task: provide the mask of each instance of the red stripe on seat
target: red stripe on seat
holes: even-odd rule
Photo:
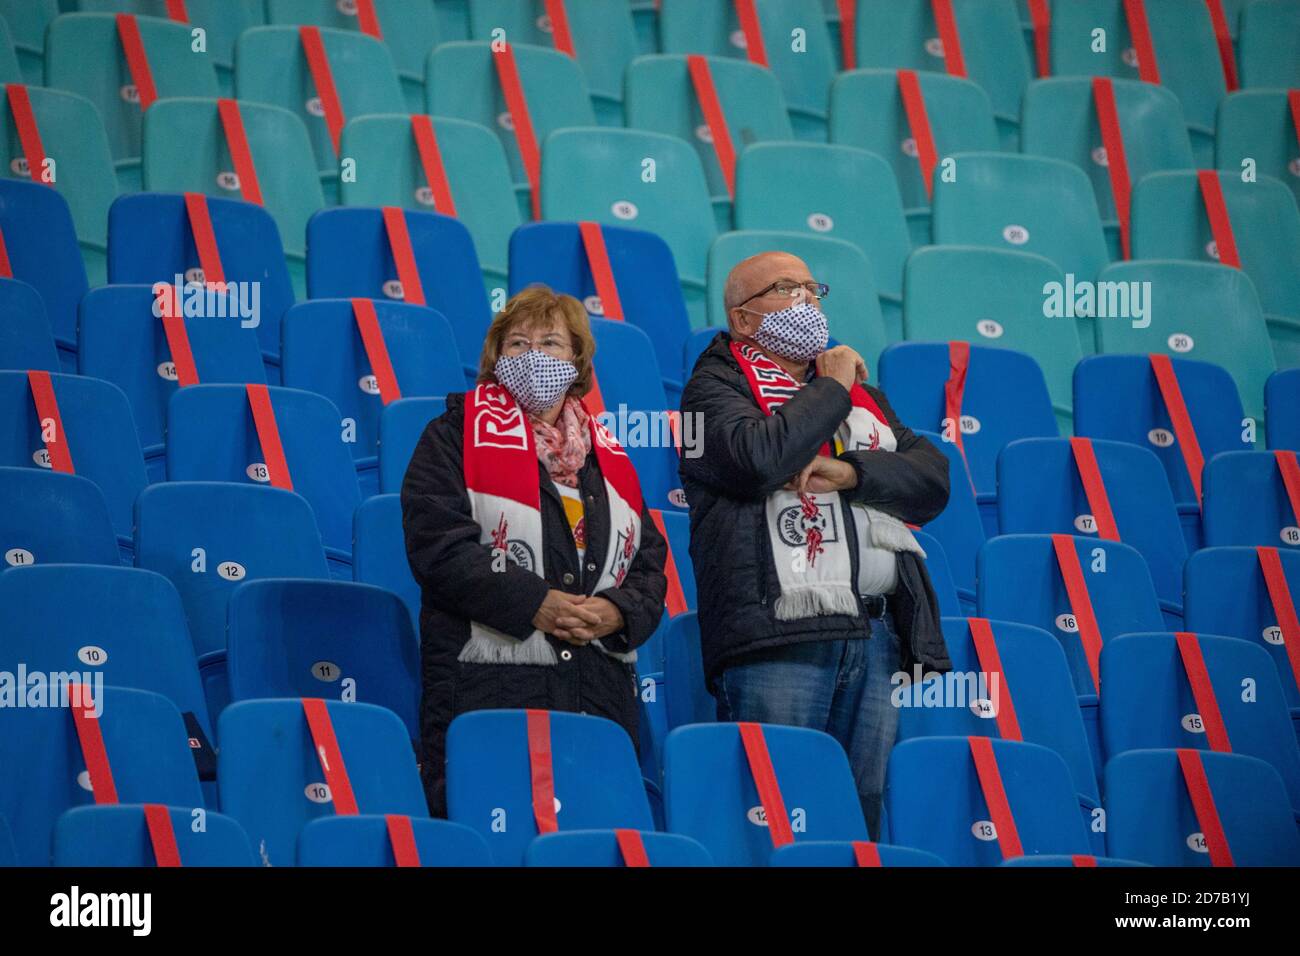
[[[982,672],[991,683],[996,678],[995,690],[991,695],[991,702],[994,708],[997,725],[1002,739],[1017,741],[1022,741],[1023,737],[990,622],[986,618],[969,617],[967,621]]]
[[[226,283],[224,268],[210,215],[207,198],[203,194],[188,192],[184,194],[188,221],[204,275],[204,283],[208,286],[223,289]]]
[[[157,296],[157,303],[171,359],[176,369],[178,386],[183,387],[199,384],[197,370],[184,318],[180,312],[171,287],[164,287]]]
[[[1204,460],[1194,426],[1169,356],[1152,353],[1149,358],[1166,410],[1170,417],[1178,443],[1196,495],[1198,507],[1202,499],[1202,475]]]
[[[735,193],[735,175],[736,153],[708,60],[702,55],[688,55],[687,60],[688,71],[696,97],[707,125],[715,154],[722,172],[729,196],[734,199]]]
[[[1293,127],[1296,134],[1297,141],[1297,145],[1300,145],[1300,89],[1292,89],[1288,91],[1287,95]]]
[[[1222,185],[1217,172],[1213,170],[1200,170],[1197,174],[1201,194],[1221,264],[1237,268],[1241,266],[1230,217],[1222,190]]]
[[[768,750],[762,726],[756,723],[740,722],[738,726],[748,764],[765,816],[773,846],[777,848],[794,842],[792,829]]]
[[[1227,839],[1204,768],[1199,751],[1179,748],[1177,752],[1180,767],[1202,835],[1206,842],[1212,866],[1219,867],[1231,867],[1235,865]]]
[[[946,72],[950,75],[965,78],[967,74],[961,45],[960,36],[953,11],[951,0],[931,0],[932,12],[938,29],[943,50]]]
[[[384,38],[374,4],[374,0],[356,0],[358,23],[361,32],[383,42]]]
[[[89,688],[82,684],[71,681],[68,685],[69,703],[80,747],[90,780],[95,804],[100,805],[118,804],[119,800],[98,717],[94,713],[95,705]]]
[[[550,731],[549,711],[530,709],[526,711],[526,721],[530,766],[531,796],[536,827],[539,834],[553,833],[559,831],[555,805],[554,784]]]
[[[932,196],[933,172],[937,162],[937,151],[931,125],[916,71],[901,68],[897,73],[897,81],[912,137],[916,144],[918,161],[928,197]]]
[[[603,318],[622,322],[625,317],[623,311],[616,281],[611,267],[607,249],[600,223],[585,221],[579,223],[580,233],[589,267],[592,274],[597,294],[601,300]]]
[[[1014,818],[1004,786],[990,739],[986,737],[970,736],[968,742],[982,793],[989,810],[1000,849],[1004,860],[1024,855]]]
[[[218,110],[227,144],[239,182],[242,200],[258,205],[263,205],[263,198],[255,165],[249,145],[239,103],[234,99],[223,98],[218,100]]]
[[[1105,540],[1120,541],[1120,537],[1103,479],[1100,472],[1091,440],[1086,438],[1072,437],[1070,443],[1076,465],[1090,510],[1097,525],[1099,536]]]
[[[1221,0],[1206,0],[1210,15],[1223,69],[1226,87],[1229,94],[1239,89],[1239,82],[1235,54],[1228,24]]]
[[[167,807],[159,804],[145,804],[143,808],[148,832],[156,864],[160,868],[182,867],[182,863],[171,818]]]
[[[1205,663],[1197,635],[1190,632],[1177,632],[1175,636],[1182,664],[1193,694],[1194,700],[1211,749],[1217,752],[1232,752],[1230,741]]]
[[[414,835],[411,818],[405,815],[387,814],[385,818],[386,827],[396,866],[400,868],[417,868],[422,865]]]
[[[29,168],[29,176],[34,182],[54,186],[53,182],[45,179],[43,175],[47,158],[37,122],[31,104],[27,87],[22,84],[8,84],[5,89],[23,152]]]
[[[1094,688],[1099,694],[1099,659],[1103,641],[1072,535],[1054,534],[1052,540],[1058,565],[1067,593],[1093,681]]]
[[[391,359],[378,319],[374,301],[366,298],[353,298],[351,302],[353,314],[371,369],[377,380],[382,404],[387,405],[401,398],[400,390]]]
[[[400,207],[383,207],[382,213],[387,237],[403,292],[403,302],[423,306],[427,303],[404,213]]]
[[[841,26],[841,49],[843,70],[848,71],[856,69],[856,26],[857,0],[837,0]]]
[[[435,212],[452,217],[457,215],[447,174],[431,117],[417,114],[411,116],[412,131],[425,177],[433,196]]]
[[[1094,77],[1092,81],[1093,97],[1107,162],[1107,169],[1120,227],[1122,254],[1125,260],[1131,258],[1130,209],[1131,201],[1131,182],[1128,169],[1124,141],[1111,79],[1107,77]]]
[[[1071,856],[1072,864],[1075,868],[1096,868],[1098,864],[1096,856],[1083,854],[1074,854]]]
[[[334,151],[337,156],[340,148],[340,137],[346,120],[319,28],[314,26],[301,26],[299,30],[302,46],[316,90],[321,102]]]
[[[576,58],[576,51],[573,41],[564,0],[545,0],[545,8],[552,27],[552,37],[555,48],[559,51],[571,57]]]
[[[63,473],[74,474],[75,470],[51,377],[49,372],[38,370],[28,370],[29,384],[38,418],[38,426],[48,454],[52,470]]]
[[[955,444],[960,454],[973,495],[977,493],[965,451],[961,428],[961,411],[969,365],[970,351],[970,343],[963,341],[950,341],[948,345],[949,349],[949,375],[945,382],[944,390],[945,406],[945,417],[951,424]]]
[[[625,867],[634,868],[647,868],[651,866],[641,835],[638,831],[630,829],[615,829],[616,839]]]
[[[325,777],[336,815],[357,815],[359,811],[350,780],[336,737],[325,700],[313,698],[302,698],[304,713],[313,742],[313,747]]]
[[[735,9],[746,43],[746,54],[749,62],[764,67],[769,66],[759,18],[754,0],[734,0]]]
[[[267,385],[250,383],[245,386],[255,427],[272,487],[293,491],[293,485]]]
[[[139,28],[137,16],[128,14],[117,14],[116,23],[120,39],[133,83],[138,91],[141,111],[147,111],[158,98],[157,90]]]
[[[665,606],[670,618],[686,612],[688,608],[679,572],[666,531],[662,511],[658,509],[649,509],[650,516],[656,528],[667,545],[664,569],[667,585],[665,597]]]
[[[13,268],[9,256],[7,246],[2,229],[0,229],[0,278],[13,278]]]
[[[877,844],[869,841],[852,841],[852,846],[857,867],[862,868],[879,868],[883,866]]]
[[[1152,39],[1147,18],[1144,0],[1123,0],[1126,20],[1138,60],[1138,67],[1140,79],[1146,82],[1158,85],[1161,81]]]
[[[502,49],[494,52],[493,58],[508,110],[511,116],[514,133],[531,191],[532,211],[534,219],[541,220],[540,195],[540,149],[520,77],[513,46],[508,43]]]
[[[189,23],[189,17],[186,5],[185,0],[166,0],[166,7],[168,16],[171,20],[182,23]]]
[[[1298,526],[1300,524],[1300,465],[1297,461],[1297,452],[1286,450],[1275,450],[1274,455],[1292,511],[1292,516]]]
[[[1039,78],[1051,77],[1050,50],[1050,9],[1047,0],[1029,0],[1029,9],[1032,23],[1037,74]]]
[[[1276,547],[1256,547],[1258,559],[1286,652],[1297,687],[1300,687],[1300,618],[1282,566],[1279,552]]]

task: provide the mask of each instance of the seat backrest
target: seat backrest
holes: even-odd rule
[[[381,494],[399,494],[406,471],[418,442],[429,423],[444,414],[446,407],[445,398],[405,398],[383,407],[379,421],[379,486]]]
[[[304,825],[297,839],[297,866],[304,867],[391,867],[396,865],[388,823],[384,816],[363,814],[352,816],[319,816]],[[413,818],[409,821],[421,867],[486,867],[491,865],[490,853],[484,839],[471,828],[444,820]]]
[[[342,581],[270,580],[250,581],[232,592],[227,611],[228,673],[232,700],[304,696],[317,696],[382,705],[400,716],[412,740],[419,740],[418,705],[420,691],[419,648],[407,609],[395,594],[374,586]]]
[[[448,819],[470,826],[486,838],[496,865],[520,866],[528,845],[538,833],[534,812],[530,765],[530,713],[520,710],[486,710],[462,714],[450,723],[446,739]],[[602,718],[571,713],[549,712],[548,723],[556,818],[561,829],[654,828],[632,740],[618,724]]]
[[[0,551],[7,567],[70,563],[118,565],[121,560],[111,519],[103,493],[93,482],[82,476],[22,467],[0,467],[0,496],[7,504],[0,512]]]
[[[1267,444],[1270,449],[1285,449],[1300,452],[1300,369],[1285,369],[1273,373],[1266,382],[1265,393]]]
[[[1231,93],[1221,101],[1216,120],[1216,147],[1215,168],[1226,170],[1242,171],[1250,159],[1258,171],[1286,183],[1300,200],[1300,159],[1297,155],[1297,139],[1288,96],[1285,89],[1252,89]]]
[[[940,616],[961,616],[962,606],[945,549],[936,538],[926,532],[914,531],[912,535],[925,553],[925,563],[932,587],[936,593]]]
[[[331,791],[301,699],[242,701],[223,710],[219,722],[222,746],[217,767],[222,810],[243,825],[263,865],[293,866],[298,835],[306,823],[318,817],[334,815],[339,794]],[[357,809],[368,814],[398,814],[427,818],[427,807],[407,729],[390,710],[370,704],[330,700],[324,705]]]
[[[693,837],[705,846],[719,866],[763,865],[773,851],[773,842],[741,736],[740,724],[721,723],[680,727],[669,734],[665,744],[665,811],[668,830]],[[862,808],[843,748],[829,735],[809,729],[762,724],[761,729],[786,812],[790,815],[797,842],[825,840],[864,840],[868,838]]]
[[[201,660],[207,655],[225,651],[227,606],[231,590],[244,581],[270,577],[326,578],[328,573],[311,507],[300,497],[288,491],[215,482],[167,482],[153,485],[141,493],[136,506],[135,553],[137,566],[159,572],[171,580],[181,594],[194,647]]]
[[[151,867],[157,865],[154,846],[144,807],[138,804],[75,807],[63,813],[55,824],[53,835],[53,865],[57,867]],[[181,865],[188,867],[251,867],[256,865],[254,854],[242,827],[228,816],[203,809],[203,828],[195,827],[195,807],[167,807]]]
[[[410,613],[415,631],[419,634],[419,617],[421,606],[421,589],[412,574],[406,555],[400,498],[398,493],[385,493],[367,498],[356,511],[354,523],[353,580],[379,586],[399,595]]]
[[[1010,840],[1011,834],[997,832],[971,749],[973,737],[923,737],[897,744],[890,755],[885,796],[892,843],[932,852],[953,866],[985,866],[1000,864],[1004,858],[1003,840]],[[1090,845],[1067,765],[1058,754],[1038,744],[995,739],[988,741],[1023,854],[1088,854]],[[936,778],[946,781],[941,788],[934,785]]]
[[[939,541],[948,559],[954,581],[960,597],[967,601],[973,600],[975,592],[975,567],[976,557],[986,538],[986,532],[980,515],[975,493],[959,450],[954,443],[945,441],[940,434],[914,428],[916,434],[927,439],[947,457],[950,489],[947,505],[939,515],[923,526],[924,530]]]
[[[77,336],[77,307],[88,286],[85,268],[78,245],[76,230],[67,200],[55,190],[34,182],[0,178],[0,234],[4,240],[13,278],[28,282],[41,294],[60,351],[75,352]]]
[[[354,306],[349,300],[314,300],[296,305],[286,313],[282,333],[282,382],[285,386],[323,395],[334,403],[341,417],[356,422],[356,440],[350,444],[354,459],[373,459],[377,452],[382,408],[397,396],[384,396],[354,314]],[[464,390],[465,379],[451,326],[442,315],[429,308],[398,302],[376,301],[374,307],[382,338],[401,397],[431,397]]]
[[[1240,55],[1242,85],[1248,87],[1293,88],[1300,84],[1300,25],[1300,9],[1287,0],[1252,0],[1241,12],[1240,33]]]
[[[1025,437],[1056,437],[1059,433],[1045,379],[1033,358],[1023,352],[984,346],[970,347],[960,407],[960,422],[950,422],[944,391],[950,376],[950,344],[909,342],[892,345],[881,355],[880,381],[896,414],[907,426],[936,432],[949,443],[955,443],[958,428],[971,480],[979,494],[996,493],[996,456],[1008,442]]]
[[[7,867],[14,867],[18,865],[17,851],[13,841],[12,834],[7,821],[0,816],[0,866]]]
[[[46,707],[0,708],[0,758],[7,771],[0,779],[0,815],[9,821],[21,866],[45,866],[51,863],[52,832],[62,811],[94,802],[92,784],[73,716],[73,707],[98,723],[118,800],[123,803],[158,803],[190,809],[205,806],[185,726],[175,706],[163,696],[142,690],[97,685],[82,674],[82,686],[91,693],[92,708],[68,689],[66,672],[49,690]]]
[[[381,39],[388,48],[403,79],[422,81],[425,58],[440,39],[434,0],[378,0],[372,4]],[[270,0],[267,4],[268,22],[274,24],[311,24],[332,29],[365,31],[365,25],[358,13],[357,3],[340,3],[335,0]]]
[[[835,841],[819,841],[789,844],[773,852],[767,865],[779,867],[859,867],[855,844],[851,842]],[[938,867],[947,865],[942,859],[931,853],[910,848],[883,844],[873,844],[882,867]]]
[[[671,618],[664,635],[664,678],[668,728],[672,729],[689,724],[711,723],[716,720],[716,703],[705,682],[698,622],[695,612],[691,611]]]
[[[1282,550],[1300,550],[1300,518],[1286,489],[1276,455],[1271,452],[1238,451],[1221,454],[1208,463],[1203,473],[1203,507],[1204,543],[1206,547],[1237,545],[1276,547]]]
[[[0,15],[6,22],[12,37],[26,82],[37,85],[43,82],[44,37],[48,25],[60,12],[59,0],[0,0]]]
[[[248,28],[266,24],[265,0],[185,0],[185,12],[192,27],[201,27],[206,33],[207,51],[218,71],[230,71],[233,63],[235,42],[242,31]],[[143,16],[166,18],[169,14],[167,0],[76,0],[76,8],[82,13],[106,13],[127,12]]]
[[[32,286],[20,280],[4,278],[0,280],[0,314],[4,315],[4,322],[0,327],[0,369],[13,370],[33,369],[57,373],[61,368],[52,328],[40,293]]]
[[[524,856],[524,865],[534,867],[618,867],[626,865],[616,832],[611,830],[589,830],[569,833],[553,833],[537,837],[529,846]],[[642,831],[638,836],[650,866],[681,867],[713,866],[713,860],[701,843],[683,835]]]
[[[93,289],[82,300],[78,366],[83,374],[106,380],[119,387],[129,399],[140,442],[146,454],[161,452],[165,439],[167,401],[178,389],[177,361],[165,330],[154,310],[157,299],[151,285],[113,285]],[[181,317],[199,383],[265,383],[265,373],[257,333],[246,327],[234,305],[222,309],[223,315]],[[216,296],[206,297],[194,286],[195,302],[215,302]],[[175,298],[181,304],[188,292]]]
[[[1205,830],[1209,823],[1198,819],[1180,763],[1179,750],[1139,750],[1122,754],[1108,761],[1105,772],[1107,800],[1107,843],[1110,854],[1159,866],[1211,866]],[[1256,758],[1237,754],[1201,752],[1197,753],[1235,866],[1300,866],[1300,838],[1281,778],[1270,765]]]

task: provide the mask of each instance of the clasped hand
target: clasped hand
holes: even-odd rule
[[[536,628],[570,644],[581,646],[621,630],[625,624],[618,606],[604,597],[573,594],[551,588],[532,621]]]

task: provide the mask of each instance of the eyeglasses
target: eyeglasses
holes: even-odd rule
[[[802,292],[806,293],[809,297],[820,300],[826,298],[829,293],[829,288],[826,284],[812,281],[802,283],[791,280],[778,280],[745,300],[739,304],[743,305],[755,299],[771,295],[789,298],[795,298]]]
[[[503,344],[503,353],[512,356],[523,354],[531,349],[536,349],[558,357],[566,357],[572,354],[573,348],[568,336],[557,333],[548,333],[543,335],[537,340],[531,340],[526,335],[516,334],[508,336]]]

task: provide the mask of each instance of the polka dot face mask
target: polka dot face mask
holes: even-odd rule
[[[493,368],[497,381],[507,388],[525,411],[531,413],[539,412],[551,407],[561,400],[577,378],[577,367],[570,362],[559,359],[543,351],[533,349],[516,356],[501,355]]]
[[[761,347],[792,361],[807,362],[813,359],[826,349],[829,338],[828,323],[824,313],[816,306],[810,303],[801,303],[790,308],[764,314],[762,321],[753,338]]]

